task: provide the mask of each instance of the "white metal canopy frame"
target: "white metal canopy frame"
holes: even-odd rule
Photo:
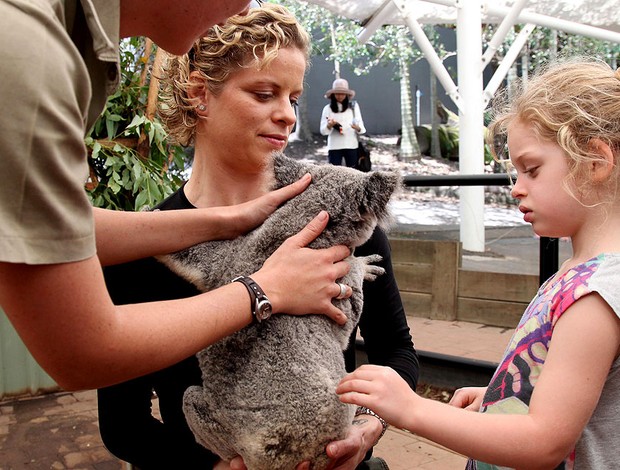
[[[361,0],[306,0],[310,3],[322,6],[339,15],[360,21],[363,26],[358,35],[360,42],[367,42],[379,28],[386,24],[404,24],[409,28],[417,44],[448,95],[459,109],[459,170],[462,175],[482,174],[484,170],[484,155],[483,115],[484,109],[499,87],[535,27],[541,26],[608,41],[620,43],[620,7],[617,0]],[[485,245],[484,220],[484,186],[465,186],[460,188],[460,238],[465,250],[483,252]],[[458,85],[452,79],[421,27],[424,24],[456,24]],[[525,24],[486,86],[483,87],[482,73],[515,24]],[[482,23],[498,23],[497,29],[486,50],[482,51]],[[471,66],[478,63],[479,67]]]

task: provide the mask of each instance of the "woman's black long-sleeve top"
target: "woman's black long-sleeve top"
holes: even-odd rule
[[[369,363],[379,365],[388,366],[396,370],[403,379],[415,390],[419,374],[419,363],[418,356],[413,343],[402,302],[392,267],[391,254],[388,238],[383,230],[376,228],[371,238],[353,252],[357,256],[365,256],[373,254],[378,254],[382,256],[382,261],[377,264],[385,268],[385,273],[374,281],[366,281],[363,288],[364,298],[363,312],[358,325],[360,334],[364,341],[364,347]],[[349,347],[345,353],[346,366],[349,372],[356,367],[354,349],[356,332],[354,331]]]

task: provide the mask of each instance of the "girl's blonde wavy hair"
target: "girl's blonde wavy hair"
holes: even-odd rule
[[[605,62],[578,58],[560,60],[540,70],[527,82],[527,88],[519,87],[515,96],[509,97],[503,92],[494,103],[494,116],[487,135],[487,142],[494,150],[495,158],[500,159],[498,154],[503,146],[508,128],[512,122],[518,120],[531,125],[538,136],[543,140],[556,143],[562,148],[568,158],[569,174],[564,184],[568,188],[579,188],[579,197],[571,192],[581,202],[591,191],[607,192],[608,201],[615,200],[618,189],[618,159],[620,155],[620,69],[614,72]],[[610,147],[614,155],[614,169],[610,177],[604,184],[594,183],[590,177],[590,163],[601,159],[590,144],[593,138],[599,139]]]
[[[197,40],[188,54],[181,56],[170,56],[163,68],[158,108],[159,114],[169,133],[170,138],[181,145],[187,146],[193,143],[197,123],[200,118],[195,111],[195,99],[191,98],[189,91],[195,86],[207,86],[209,91],[215,95],[220,92],[230,75],[241,68],[256,67],[260,70],[266,66],[277,56],[280,49],[290,47],[300,49],[309,62],[310,37],[292,14],[283,6],[265,3],[262,7],[250,9],[247,15],[237,15],[229,18],[225,24],[213,26],[206,36]],[[197,85],[196,81],[189,78],[192,71],[198,71],[204,79],[204,84]]]

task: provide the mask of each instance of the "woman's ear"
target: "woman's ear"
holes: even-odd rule
[[[590,140],[589,145],[591,150],[601,158],[595,160],[590,163],[591,177],[593,182],[603,182],[607,180],[613,171],[615,164],[613,151],[609,145],[599,138],[594,138]]]
[[[189,78],[189,85],[187,93],[189,97],[193,102],[196,109],[196,113],[201,116],[206,116],[208,109],[207,105],[208,91],[204,79],[198,71],[191,71]]]

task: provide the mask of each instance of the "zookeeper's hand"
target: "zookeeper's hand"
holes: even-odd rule
[[[329,470],[354,470],[363,460],[367,453],[381,435],[383,427],[380,421],[372,415],[360,415],[355,417],[353,422],[347,433],[345,439],[338,441],[334,441],[328,444],[326,450],[327,454],[330,459],[330,463],[327,468]]]
[[[332,299],[340,295],[342,289],[336,281],[348,273],[350,269],[349,263],[343,260],[350,254],[349,248],[341,245],[323,249],[311,249],[306,246],[319,236],[326,226],[329,218],[327,212],[323,211],[297,234],[287,239],[266,261],[261,269],[251,276],[262,288],[272,304],[273,312],[297,315],[312,314],[325,314],[340,324],[347,322],[345,314],[332,303]],[[352,293],[351,287],[346,286],[343,298],[349,298]]]
[[[253,229],[259,225],[283,203],[288,200],[296,196],[305,190],[311,182],[311,178],[310,174],[306,174],[296,182],[252,200],[241,204],[224,207],[216,207],[208,210],[222,211],[223,217],[222,232],[218,239],[229,239],[234,238]]]

